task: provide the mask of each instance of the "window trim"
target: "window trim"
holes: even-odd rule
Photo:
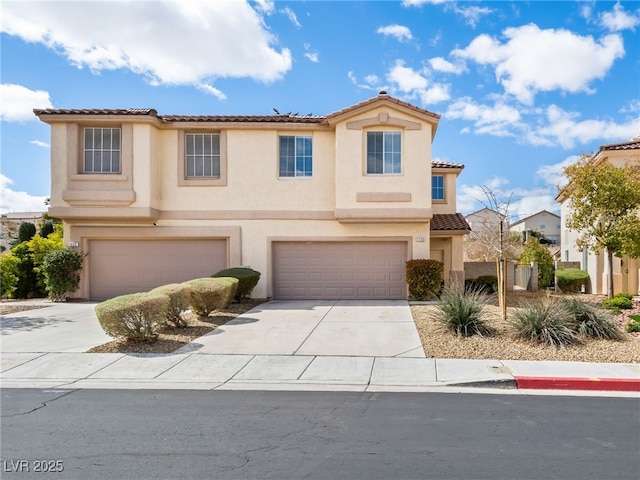
[[[308,179],[312,179],[314,175],[314,168],[313,161],[314,157],[313,150],[313,135],[307,135],[279,133],[277,137],[277,178],[283,180]],[[281,166],[281,139],[284,137],[290,137],[294,139],[294,148],[298,149],[295,145],[295,141],[299,138],[308,138],[311,142],[311,168],[310,175],[297,175],[297,162],[298,160],[297,155],[294,155],[294,168],[293,175],[282,175]]]
[[[124,183],[132,189],[133,150],[133,128],[132,124],[126,123],[116,123],[89,121],[90,122],[74,123],[67,124],[67,151],[71,153],[71,157],[67,163],[67,174],[69,179],[74,183],[81,182],[101,182],[106,181],[120,183]],[[84,128],[120,128],[121,132],[121,141],[120,150],[121,154],[120,163],[120,173],[84,173]],[[72,158],[75,153],[75,159]]]
[[[391,128],[381,128],[379,124],[377,127],[364,130],[363,140],[364,142],[364,161],[363,170],[365,176],[377,177],[396,176],[402,176],[404,173],[404,167],[405,163],[404,158],[404,137],[403,130]],[[400,143],[400,171],[396,173],[384,173],[384,155],[383,158],[383,172],[379,173],[370,173],[368,170],[368,141],[369,133],[382,133],[384,142],[384,133],[395,133],[399,135]]]
[[[179,187],[218,186],[227,186],[227,136],[225,130],[188,130],[178,130],[177,134],[178,136],[178,175],[177,182]],[[220,177],[186,177],[186,156],[185,139],[187,134],[204,134],[219,135],[220,139]]]
[[[432,173],[431,178],[431,198],[432,202],[437,203],[446,203],[446,194],[447,196],[446,187],[446,177],[444,174],[436,173]],[[433,194],[434,184],[433,186],[433,181],[434,177],[441,177],[442,179],[442,198],[434,198]]]
[[[122,142],[123,134],[121,126],[87,126],[81,126],[81,157],[80,161],[81,165],[80,170],[81,174],[86,175],[121,175],[123,168],[122,155],[123,157],[123,146]],[[98,151],[103,153],[106,151],[112,152],[116,151],[119,153],[118,158],[118,171],[100,171],[86,170],[86,165],[85,156],[87,152],[86,137],[86,132],[88,129],[97,130],[97,129],[104,130],[117,130],[119,133],[119,147],[117,150],[113,149],[107,149],[103,148],[97,149],[95,148],[89,149],[94,152]],[[94,135],[94,141],[95,139],[95,133]]]

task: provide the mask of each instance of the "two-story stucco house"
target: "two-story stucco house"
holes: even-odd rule
[[[33,111],[41,120],[51,126],[52,185],[49,215],[63,219],[65,242],[87,254],[78,297],[98,300],[125,293],[145,291],[158,285],[208,276],[225,267],[248,266],[263,273],[252,296],[285,299],[406,299],[405,264],[407,259],[434,258],[444,262],[446,282],[464,277],[462,243],[469,226],[456,210],[456,179],[464,166],[431,161],[431,147],[440,116],[382,93],[378,96],[326,116],[273,115],[263,116],[199,116],[159,115],[154,109],[50,109]]]
[[[545,239],[554,244],[559,244],[561,239],[560,230],[561,232],[561,217],[549,211],[543,210],[521,219],[511,224],[509,228],[511,232],[518,233],[523,241],[527,241],[530,232],[534,231],[543,235]]]
[[[580,268],[588,272],[590,277],[589,292],[599,294],[607,294],[608,274],[607,255],[602,252],[593,252],[586,249],[579,250],[576,245],[576,241],[580,233],[567,228],[566,221],[572,211],[571,202],[561,190],[556,199],[561,205],[562,252],[561,256],[563,261],[580,262]],[[598,163],[608,162],[617,167],[632,166],[640,167],[640,135],[629,141],[601,146],[593,160]],[[635,294],[640,294],[640,259],[634,259],[626,256],[622,258],[613,257],[613,287],[614,293],[625,292]]]

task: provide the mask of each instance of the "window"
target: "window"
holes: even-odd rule
[[[279,136],[279,177],[312,177],[312,136]]]
[[[445,200],[444,191],[444,175],[432,175],[432,200]]]
[[[220,178],[220,134],[191,133],[185,135],[185,177],[211,177]]]
[[[121,173],[121,128],[104,128],[89,127],[84,128],[83,173]]]
[[[388,131],[369,131],[367,135],[367,174],[401,174],[401,136],[400,132]]]

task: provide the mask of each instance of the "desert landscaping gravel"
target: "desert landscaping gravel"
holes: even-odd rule
[[[625,333],[625,341],[619,341],[584,339],[584,345],[556,348],[532,344],[514,338],[508,321],[517,307],[512,306],[507,308],[507,321],[502,320],[500,310],[497,306],[489,306],[485,314],[490,325],[497,329],[497,334],[492,336],[459,337],[452,333],[443,329],[442,325],[433,319],[433,313],[437,310],[435,305],[412,305],[411,309],[414,320],[427,357],[436,358],[516,360],[564,361],[631,363],[640,363],[640,335]],[[613,318],[623,332],[629,314],[640,314],[640,303],[636,302],[633,310],[627,310]],[[597,303],[606,297],[588,297],[583,300]],[[526,299],[515,295],[509,303],[513,304]]]

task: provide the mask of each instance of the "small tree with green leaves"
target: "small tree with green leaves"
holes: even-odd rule
[[[30,240],[35,235],[37,230],[35,224],[28,222],[23,222],[20,226],[18,230],[18,238],[19,242],[25,242]]]
[[[531,238],[527,244],[519,260],[521,264],[529,264],[536,261],[538,265],[538,285],[543,288],[550,285],[554,274],[554,264],[553,259],[548,249],[543,246],[534,238]]]
[[[607,162],[598,163],[593,155],[583,155],[580,160],[564,169],[568,182],[561,192],[570,202],[572,209],[566,220],[566,225],[570,229],[580,233],[577,243],[578,248],[586,247],[596,253],[603,249],[608,259],[608,279],[607,292],[609,297],[613,297],[613,255],[620,257],[627,255],[633,258],[640,258],[640,168],[636,165],[617,167]]]
[[[66,301],[69,294],[74,292],[78,288],[84,255],[81,253],[69,248],[54,250],[47,254],[41,267],[45,278],[45,283],[49,298],[56,302]]]
[[[12,297],[17,285],[19,279],[18,274],[18,268],[21,260],[12,254],[5,254],[0,256],[0,296]]]

